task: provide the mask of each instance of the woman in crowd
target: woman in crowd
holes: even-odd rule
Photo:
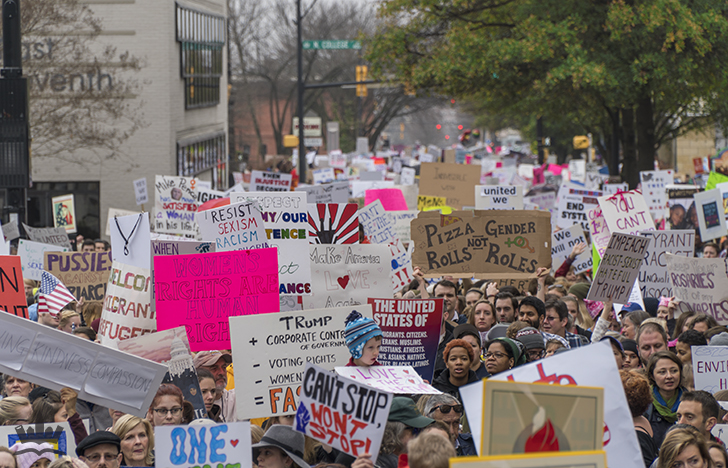
[[[265,434],[259,443],[253,445],[253,462],[256,463],[258,468],[310,468],[308,464],[303,460],[304,442],[304,437],[303,433],[295,431],[290,426],[278,425],[273,425]]]
[[[459,387],[477,381],[478,379],[474,371],[471,370],[471,364],[475,358],[473,347],[466,341],[462,339],[452,339],[446,346],[443,352],[443,358],[447,367],[437,378],[433,383],[434,387],[442,392],[447,393],[459,399]]]
[[[0,425],[23,425],[29,423],[32,413],[32,407],[28,399],[24,397],[12,396],[0,400]]]
[[[624,338],[633,340],[636,338],[636,334],[639,327],[642,322],[651,316],[646,312],[641,310],[637,310],[628,313],[624,318],[621,333]]]
[[[153,426],[174,425],[178,425],[183,424],[183,415],[185,403],[182,391],[176,386],[172,384],[162,384],[153,399],[146,419],[150,420]]]
[[[0,445],[0,468],[17,468],[17,462],[15,453],[8,448]]]
[[[73,333],[75,329],[81,326],[81,316],[76,312],[72,310],[63,310],[60,315],[59,324],[58,329],[65,332],[69,333]]]
[[[32,406],[32,413],[28,424],[62,422],[68,422],[72,429],[76,443],[80,443],[88,434],[84,424],[78,413],[75,410],[75,406],[70,412],[66,402],[58,391],[48,390],[34,399]],[[36,392],[42,389],[36,389]]]
[[[620,374],[631,415],[633,419],[633,423],[642,454],[644,464],[646,468],[649,468],[657,456],[658,452],[658,446],[654,443],[652,427],[644,415],[651,402],[651,394],[648,380],[642,376],[634,372],[622,370]]]
[[[521,343],[516,340],[509,339],[510,338],[497,338],[488,342],[486,346],[485,361],[486,369],[492,376],[502,372],[522,364],[525,362],[525,354]]]
[[[133,467],[154,467],[154,462],[153,452],[154,448],[154,432],[150,422],[144,419],[128,414],[121,417],[113,426],[111,432],[115,433],[121,440],[122,465]]]
[[[474,309],[468,323],[476,327],[476,328],[480,334],[481,342],[485,342],[487,334],[497,322],[494,308],[492,304],[485,299],[481,299],[474,304]]]
[[[689,429],[676,428],[668,434],[660,448],[660,455],[658,459],[657,468],[712,468],[712,462],[706,442],[703,436],[696,431]]]
[[[209,370],[202,368],[196,370],[197,372],[200,388],[200,389],[205,406],[208,418],[220,423],[220,407],[214,404],[216,396],[216,387],[214,375]]]
[[[707,444],[709,451],[709,453],[714,465],[714,468],[726,468],[728,465],[728,455],[724,446],[720,443],[713,441],[709,441]]]
[[[647,368],[647,376],[652,388],[652,402],[645,414],[651,425],[653,432],[653,439],[657,445],[661,445],[665,438],[665,434],[670,426],[677,421],[677,411],[683,391],[681,386],[682,376],[682,363],[678,357],[669,351],[659,351],[651,356]]]
[[[473,325],[467,323],[458,326],[454,329],[453,334],[454,338],[459,338],[470,344],[474,352],[474,357],[470,369],[475,373],[477,378],[480,379],[489,377],[489,375],[482,360],[482,345],[480,333],[478,331]]]
[[[45,442],[41,443],[27,442],[23,443],[17,442],[9,449],[15,453],[18,468],[48,468],[51,463],[55,460],[55,455],[53,451],[53,446],[49,443]]]
[[[626,370],[633,370],[638,369],[642,367],[641,361],[639,357],[639,352],[638,347],[636,341],[627,339],[623,339],[622,344],[624,351],[625,356],[623,362],[623,368]]]
[[[565,296],[560,299],[566,304],[568,309],[574,320],[575,328],[577,326],[584,330],[589,330],[593,327],[594,323],[590,315],[585,306],[584,302],[573,296]]]
[[[27,381],[6,374],[3,378],[3,393],[5,397],[13,396],[17,396],[28,397],[30,393],[33,388],[33,384]]]
[[[77,458],[73,458],[69,456],[61,456],[50,464],[48,468],[89,468],[87,464],[81,460]]]

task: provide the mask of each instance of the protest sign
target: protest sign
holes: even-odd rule
[[[250,192],[243,194],[234,194],[231,198],[233,202],[255,201],[260,208],[268,243],[272,247],[277,248],[279,269],[279,293],[294,295],[310,294],[311,288],[311,282],[310,263],[308,259],[308,206],[305,193],[297,192],[276,193],[262,192]]]
[[[185,325],[192,351],[230,349],[230,334],[227,317],[274,312],[279,312],[278,283],[278,264],[276,248],[252,250],[154,257],[157,326],[160,331]]]
[[[52,448],[52,453],[60,457],[66,455],[75,457],[76,444],[74,434],[68,421],[56,422],[49,422],[24,425],[12,425],[0,426],[0,445],[7,447],[11,447],[17,443],[33,442],[38,444],[49,443]]]
[[[307,363],[304,371],[299,404],[294,425],[295,430],[354,457],[358,457],[363,454],[372,454],[371,460],[375,463],[379,451],[393,397],[390,393],[336,375],[321,367]]]
[[[44,244],[23,239],[18,240],[18,254],[20,258],[22,268],[23,278],[41,281],[44,263],[44,252],[48,251],[63,252],[68,251],[68,249],[56,245]]]
[[[368,302],[372,307],[374,319],[382,330],[383,335],[378,362],[384,366],[411,366],[424,380],[433,381],[434,366],[439,342],[440,329],[442,325],[442,315],[444,311],[444,299],[387,299],[369,298]]]
[[[640,468],[644,467],[641,452],[632,422],[626,398],[610,344],[605,341],[553,356],[547,359],[523,365],[489,378],[493,380],[542,383],[560,385],[577,385],[604,388],[604,427],[603,440],[609,466]],[[483,380],[460,388],[461,395],[474,440],[478,441],[482,440],[483,402]],[[584,366],[585,361],[590,365]]]
[[[371,190],[381,189],[394,188],[394,181],[374,180],[355,180],[350,182],[351,192],[353,198],[364,198],[366,195],[366,191]]]
[[[403,167],[401,172],[400,179],[400,185],[414,185],[416,178],[416,169],[409,167]]]
[[[127,210],[114,208],[109,208],[107,215],[105,226],[105,236],[111,236],[111,225],[115,217],[121,217],[135,215],[139,215],[141,212],[131,210]]]
[[[383,189],[370,189],[365,192],[365,206],[377,200],[379,200],[386,211],[407,210],[407,203],[401,190],[397,188],[387,188]]]
[[[699,225],[693,196],[701,190],[696,186],[687,186],[681,185],[679,186],[667,186],[667,207],[665,215],[666,223],[666,229],[692,229],[699,230]]]
[[[665,209],[667,205],[667,200],[666,187],[674,182],[673,170],[659,170],[657,171],[641,171],[640,176],[642,192],[651,214],[655,223],[660,223],[665,216]]]
[[[586,161],[582,159],[573,159],[569,161],[568,168],[570,175],[570,180],[576,180],[574,181],[584,182],[586,175]]]
[[[235,363],[236,405],[238,417],[244,419],[294,414],[297,409],[303,370],[307,361],[322,366],[330,371],[349,362],[350,354],[345,344],[344,335],[346,317],[355,309],[364,317],[372,318],[371,306],[365,305],[312,310],[282,312],[278,314],[264,314],[230,318],[230,331],[237,338],[232,343],[232,356]]]
[[[411,220],[416,218],[419,212],[415,210],[409,210],[407,211],[396,211],[388,213],[395,219],[394,231],[395,236],[401,240],[405,245],[411,242],[411,231],[410,226]]]
[[[602,190],[605,195],[612,195],[616,194],[620,192],[625,192],[629,191],[629,187],[628,183],[618,183],[612,184],[606,183],[602,185]]]
[[[395,239],[395,242],[388,243],[392,255],[391,266],[391,270],[390,274],[393,291],[395,293],[411,282],[414,278],[413,274],[414,270],[411,261],[412,253],[414,249],[414,245],[410,244],[408,248],[405,248],[400,239]]]
[[[198,182],[197,189],[197,201],[199,205],[201,205],[211,200],[221,199],[226,197],[225,192],[218,191],[206,188],[202,188]]]
[[[417,199],[419,191],[418,187],[415,185],[395,185],[394,187],[401,190],[404,196],[405,200],[407,204],[408,210],[416,210],[417,206]]]
[[[157,256],[166,255],[176,255],[193,254],[215,252],[215,247],[214,243],[208,242],[202,242],[182,239],[178,238],[172,239],[162,239],[158,238],[151,241],[151,255],[150,262],[152,277],[151,309],[155,311],[154,272],[154,265],[153,258]]]
[[[52,210],[54,222],[54,227],[59,228],[63,228],[67,234],[71,234],[76,233],[76,220],[74,198],[74,194],[69,194],[52,198]]]
[[[574,452],[539,452],[526,454],[506,455],[499,455],[484,457],[464,457],[452,458],[450,462],[450,468],[558,468],[571,467],[607,468],[607,459],[604,450],[598,451]]]
[[[151,240],[149,220],[147,213],[140,213],[135,215],[118,217],[109,220],[111,232],[111,245],[112,259],[128,265],[133,265],[139,268],[150,269],[150,250]]]
[[[309,245],[312,277],[312,295],[303,297],[304,309],[315,309],[366,304],[368,297],[392,297],[392,281],[390,275],[392,256],[388,244],[364,244],[360,245]]]
[[[645,254],[645,259],[641,267],[638,279],[643,297],[649,297],[658,298],[662,296],[671,298],[674,294],[670,282],[666,254],[669,253],[685,257],[692,258],[694,254],[694,244],[695,234],[693,230],[667,230],[663,231],[650,231],[642,232],[641,235],[652,239]]]
[[[31,241],[47,244],[57,245],[71,250],[71,245],[68,236],[63,228],[33,228],[23,223],[24,229]]]
[[[384,175],[382,171],[377,170],[368,171],[360,172],[360,176],[359,181],[375,181],[379,182],[384,180]]]
[[[583,229],[589,229],[588,212],[599,206],[597,198],[603,195],[601,191],[590,191],[570,188],[564,195],[559,198],[558,211],[559,209],[558,226],[562,228],[567,228],[572,226],[575,222],[580,223]]]
[[[197,230],[194,216],[197,209],[197,200],[196,179],[178,176],[155,175],[155,205],[153,214],[154,218],[153,228],[155,232],[174,234],[183,234],[194,235]]]
[[[24,318],[28,318],[28,306],[24,288],[21,260],[19,256],[0,255],[0,311],[4,311]]]
[[[2,225],[2,234],[6,241],[11,241],[21,236],[19,231],[18,224],[15,220],[10,222]]]
[[[361,382],[368,386],[387,392],[398,394],[439,394],[441,392],[425,382],[415,370],[410,366],[405,365],[401,366],[339,367],[335,368],[336,373],[347,378]]]
[[[446,197],[446,205],[458,210],[467,207],[475,207],[475,200],[473,186],[480,184],[480,172],[467,165],[448,163],[421,163],[419,188],[422,195]]]
[[[199,212],[196,217],[203,240],[215,243],[217,252],[252,249],[261,249],[269,247],[262,217],[260,211],[251,202],[240,202]]]
[[[44,252],[44,269],[53,275],[68,288],[72,295],[79,300],[83,299],[85,303],[103,302],[112,266],[111,252]]]
[[[510,185],[475,185],[475,208],[486,210],[523,210],[523,187]]]
[[[699,224],[701,241],[706,242],[710,240],[722,237],[727,234],[725,214],[723,206],[723,198],[720,189],[715,189],[697,193],[694,196],[696,211]]]
[[[315,185],[328,183],[333,182],[336,178],[334,168],[330,167],[318,169],[313,170],[313,181]]]
[[[295,191],[302,191],[307,193],[307,204],[321,204],[332,203],[336,204],[343,203],[347,203],[349,199],[349,186],[348,182],[334,182],[323,185],[315,185],[297,186]]]
[[[593,247],[599,259],[603,256],[609,242],[611,234],[609,228],[600,208],[597,207],[588,213],[590,230],[590,235]],[[592,264],[594,268],[598,267],[598,261]]]
[[[592,172],[590,171],[586,173],[584,185],[586,190],[601,190],[602,183],[610,179],[608,174],[602,174],[598,172]]]
[[[133,181],[133,185],[135,196],[136,204],[141,205],[148,202],[147,182],[146,177],[144,177]]]
[[[524,197],[524,203],[528,203],[536,205],[539,209],[548,211],[554,208],[556,203],[556,192],[545,192],[526,197]]]
[[[704,390],[712,394],[718,391],[724,390],[728,390],[728,379],[725,374],[728,374],[728,362],[726,358],[728,355],[728,346],[691,346],[691,351],[694,379],[695,390]]]
[[[289,191],[290,189],[293,175],[284,173],[268,172],[253,170],[251,174],[251,178],[249,190],[252,192]]]
[[[394,242],[397,239],[394,231],[395,220],[385,209],[382,204],[381,200],[378,199],[367,205],[358,212],[359,224],[363,226],[364,233],[371,243],[377,244]]]
[[[728,277],[726,273],[728,266],[725,258],[687,258],[667,253],[666,258],[670,281],[673,291],[674,297],[680,301],[678,308],[679,312],[691,311],[713,316],[722,325],[728,324]]]
[[[79,400],[83,400],[139,416],[144,418],[166,370],[164,366],[101,345],[59,330],[54,329],[14,315],[0,313],[0,339],[7,345],[0,348],[0,371],[51,389],[59,390],[63,387],[69,387],[77,391]]]
[[[359,232],[358,209],[357,205],[353,203],[346,204],[317,204],[308,206],[309,223],[308,230],[309,228],[308,237],[311,244],[359,244]]]
[[[253,459],[251,443],[250,421],[204,425],[176,426],[157,426],[154,431],[155,439],[155,467],[196,468],[203,467],[252,468]]]
[[[600,208],[611,233],[619,232],[633,235],[637,235],[642,231],[655,230],[655,224],[650,214],[643,196],[638,191],[631,191],[609,196],[603,196],[598,198]]]
[[[712,436],[718,439],[722,442],[724,446],[728,443],[728,424],[717,424],[712,427],[711,432]],[[724,402],[719,402],[724,409]]]
[[[345,168],[347,163],[347,158],[341,150],[334,150],[329,152],[329,166],[337,168]]]
[[[401,157],[393,157],[391,163],[392,171],[396,174],[400,174],[402,171],[404,165],[403,158]]]
[[[430,196],[418,195],[417,200],[417,210],[420,211],[431,209],[435,209],[447,206],[445,197]]]
[[[124,264],[114,260],[108,281],[98,332],[101,343],[107,346],[111,343],[154,332],[157,327],[154,311],[150,308],[151,294],[151,271],[147,268]]]
[[[623,304],[629,301],[631,291],[645,257],[645,252],[651,242],[650,238],[614,232],[611,236],[609,243],[601,261],[588,295],[587,300],[606,302],[608,300]]]
[[[583,243],[588,246],[582,227],[577,223],[566,229],[556,231],[552,233],[552,245],[551,250],[554,265],[560,266],[570,254],[573,247],[579,243]],[[576,258],[572,264],[574,267],[574,273],[577,274],[590,270],[592,266],[591,249],[587,247],[585,251]]]
[[[550,236],[550,213],[539,211],[507,211],[491,210],[487,211],[467,211],[455,212],[451,215],[441,215],[435,212],[424,212],[411,222],[411,233],[415,249],[412,260],[413,264],[419,266],[427,277],[445,276],[482,278],[489,274],[497,274],[505,278],[524,278],[533,276],[538,267],[551,267]]]

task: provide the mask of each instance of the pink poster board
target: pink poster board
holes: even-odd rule
[[[379,199],[381,201],[385,211],[406,211],[408,208],[402,191],[398,188],[386,188],[382,189],[368,189],[365,193],[365,206]]]

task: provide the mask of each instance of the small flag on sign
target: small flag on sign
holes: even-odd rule
[[[76,299],[64,285],[54,276],[46,271],[43,271],[38,302],[38,313],[49,313],[53,315],[59,314],[65,305],[72,301],[76,301]]]

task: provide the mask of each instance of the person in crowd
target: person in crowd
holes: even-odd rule
[[[259,443],[252,445],[253,453],[253,462],[260,468],[310,468],[303,458],[305,439],[303,433],[295,431],[291,427],[282,425],[273,425],[264,435]]]
[[[94,241],[95,247],[95,252],[103,252],[108,251],[112,248],[109,242],[102,239],[97,239]]]
[[[73,333],[75,329],[81,326],[81,316],[76,312],[72,310],[63,310],[60,314],[59,320],[58,329],[67,333]]]
[[[153,426],[174,425],[179,425],[183,423],[183,415],[185,403],[182,391],[176,386],[172,384],[162,384],[153,399],[147,414],[147,419],[151,421]]]
[[[408,447],[408,460],[410,468],[448,468],[450,458],[456,457],[456,453],[450,442],[444,437],[435,433],[426,433],[409,442]]]
[[[720,325],[715,327],[710,328],[704,335],[709,344],[709,345],[713,342],[713,338],[719,335],[724,334],[722,338],[715,341],[723,341],[723,345],[722,343],[721,346],[728,345],[728,327]],[[715,346],[719,346],[716,343]]]
[[[204,351],[196,354],[193,359],[194,366],[197,370],[202,369],[206,369],[214,375],[215,379],[217,395],[214,404],[220,407],[220,411],[218,417],[220,422],[237,422],[235,389],[227,390],[228,379],[226,368],[232,361],[231,355],[215,351]]]
[[[682,313],[678,317],[675,322],[675,327],[671,336],[673,340],[676,340],[680,334],[689,329],[689,325],[691,320],[697,315],[695,312],[689,310]]]
[[[547,339],[549,338],[548,334],[555,335],[566,339],[571,348],[579,347],[586,344],[586,339],[582,340],[581,336],[568,332],[566,329],[568,321],[568,317],[569,313],[566,305],[562,300],[549,300],[545,304],[545,315],[543,320],[542,331]]]
[[[423,414],[428,417],[446,424],[452,437],[455,441],[455,448],[458,456],[473,456],[477,454],[474,441],[471,434],[461,432],[461,426],[460,421],[464,411],[463,405],[452,395],[444,394],[437,394],[431,396],[424,406]]]
[[[484,354],[486,366],[486,369],[492,376],[522,364],[526,361],[524,350],[521,342],[504,337],[494,339],[487,343],[486,348],[486,353]]]
[[[29,424],[32,413],[32,407],[29,401],[26,397],[18,396],[11,396],[0,400],[0,425],[6,426],[15,425]]]
[[[457,290],[457,285],[451,281],[444,279],[437,283],[434,288],[433,291],[435,297],[444,299],[447,317],[446,320],[454,321],[459,324],[461,323],[465,323],[467,317],[460,318],[458,315],[456,310],[458,301]]]
[[[467,322],[476,327],[480,335],[481,342],[485,342],[488,333],[497,322],[494,306],[487,300],[481,299],[474,304],[473,311]]]
[[[553,295],[558,296],[559,299],[563,299],[568,293],[568,289],[567,285],[571,285],[564,277],[558,279],[558,281],[554,281],[553,284],[549,285],[547,288],[548,293]]]
[[[87,464],[89,468],[119,468],[122,459],[120,438],[115,434],[109,431],[99,431],[93,432],[80,443],[76,448],[76,453],[79,458]]]
[[[728,465],[728,455],[725,448],[721,443],[717,442],[711,440],[707,445],[708,447],[710,456],[714,464],[714,468],[726,468]]]
[[[697,432],[687,428],[676,428],[667,435],[660,447],[657,468],[711,468],[712,460],[704,437]]]
[[[639,357],[639,350],[637,344],[637,342],[633,340],[623,339],[621,343],[624,351],[623,368],[627,370],[633,370],[638,369],[642,367],[641,361]]]
[[[481,337],[477,329],[473,325],[466,323],[455,328],[454,333],[454,338],[456,339],[460,338],[470,344],[474,352],[474,358],[470,368],[475,373],[477,378],[480,379],[488,377],[489,375],[482,360],[482,344]]]
[[[638,373],[625,370],[621,370],[620,375],[630,411],[633,419],[633,423],[642,454],[645,467],[649,468],[658,455],[658,447],[655,443],[653,437],[653,433],[651,425],[644,415],[651,403],[651,394],[649,382],[647,379]]]
[[[709,242],[704,245],[702,250],[703,258],[718,258],[720,250],[718,245],[713,242]]]
[[[68,402],[63,399],[60,392],[41,387],[37,387],[30,393],[29,400],[32,405],[32,411],[29,424],[61,422],[68,422],[73,432],[76,444],[80,443],[88,434],[84,424],[75,409],[75,401],[72,397]],[[64,389],[64,393],[78,395],[71,389]]]
[[[495,296],[495,302],[494,300],[497,321],[501,324],[508,324],[514,322],[516,318],[516,312],[518,308],[518,300],[512,294],[502,291]]]
[[[18,467],[15,453],[8,448],[9,447],[0,446],[0,468],[16,468]]]
[[[95,342],[97,339],[97,334],[91,327],[83,327],[78,327],[73,330],[73,335]]]
[[[217,392],[215,378],[213,374],[206,369],[201,368],[197,372],[198,379],[201,393],[205,406],[208,418],[213,420],[219,423],[219,418],[220,408],[214,404]]]
[[[655,323],[645,323],[639,327],[636,339],[640,353],[640,358],[645,366],[653,354],[660,351],[664,351],[668,349],[666,332],[664,328]]]
[[[466,341],[462,339],[454,339],[446,345],[443,355],[446,365],[446,369],[434,380],[433,385],[436,389],[449,394],[457,398],[459,397],[459,387],[472,383],[478,380],[475,372],[471,370],[471,364],[475,358],[475,353],[472,346]]]
[[[34,386],[29,382],[7,374],[3,375],[3,396],[17,396],[28,397]]]
[[[95,252],[95,242],[91,239],[84,239],[83,243],[82,244],[81,252]]]
[[[622,324],[621,335],[628,339],[634,340],[636,338],[636,334],[639,327],[644,320],[649,318],[650,316],[647,312],[640,310],[635,310],[628,313],[623,319]]]
[[[719,325],[716,320],[713,316],[705,314],[697,314],[690,322],[689,329],[705,333],[710,329]]]
[[[666,321],[673,319],[674,313],[669,307],[670,299],[671,298],[662,296],[659,299],[657,312],[656,317],[662,319]]]
[[[93,322],[100,319],[102,311],[103,304],[99,302],[93,302],[86,304],[84,304],[82,314],[84,319],[84,323],[91,328]]]
[[[567,349],[563,342],[557,339],[551,339],[546,342],[546,345],[544,357],[549,357],[555,355],[558,350],[563,349]]]
[[[453,334],[455,326],[447,319],[447,310],[445,310],[442,315],[440,335],[436,357],[434,371],[433,380],[437,378],[446,367],[443,356],[443,353],[447,343],[453,339]],[[447,302],[446,307],[447,309]]]
[[[696,391],[687,391],[682,394],[677,412],[677,423],[690,425],[694,427],[708,440],[715,440],[710,431],[718,423],[719,411],[719,405],[715,398],[709,393],[705,391],[700,390]]]
[[[74,458],[66,455],[67,456],[61,456],[51,463],[48,468],[88,468],[87,464],[78,458]]]
[[[573,296],[567,295],[562,298],[562,300],[566,305],[570,315],[573,317],[575,326],[574,325],[575,331],[573,333],[585,336],[591,339],[591,333],[589,330],[595,325],[588,311],[584,302]]]
[[[59,322],[60,314],[56,314],[49,312],[38,312],[38,322],[39,324],[47,326],[51,328],[58,328]]]
[[[606,339],[610,343],[615,360],[616,361],[617,369],[622,369],[625,356],[623,347],[621,342],[615,337],[610,335],[606,335],[601,341],[605,341]]]
[[[653,438],[657,445],[661,445],[668,428],[677,421],[677,411],[684,391],[681,386],[682,374],[682,362],[671,351],[658,351],[650,357],[647,367],[647,376],[652,388],[652,402],[645,414],[651,425],[653,432]]]
[[[688,330],[679,335],[675,348],[676,353],[677,355],[683,363],[691,363],[692,359],[691,346],[706,346],[708,343],[703,333],[692,329],[694,330]]]
[[[545,343],[543,335],[536,329],[532,327],[528,327],[519,331],[516,336],[516,340],[522,343],[525,350],[525,354],[528,362],[532,362],[545,358]]]
[[[144,419],[128,414],[121,417],[114,425],[111,431],[119,437],[120,441],[120,450],[122,454],[122,465],[133,467],[154,467],[154,432],[150,422]]]
[[[363,367],[378,366],[382,365],[377,360],[382,340],[382,330],[374,320],[363,316],[358,311],[353,311],[346,317],[344,335],[345,343],[349,350],[351,356],[347,366],[356,366]]]
[[[505,336],[511,339],[515,339],[518,333],[522,330],[526,328],[532,328],[528,322],[522,321],[515,321],[508,326]]]
[[[53,446],[49,443],[45,442],[39,444],[34,442],[17,442],[9,449],[15,453],[17,462],[18,468],[48,468],[51,463],[55,460],[55,455]]]
[[[106,429],[110,431],[114,424],[123,416],[128,413],[126,413],[122,411],[109,408],[108,410],[110,417],[112,421],[112,426]]]
[[[545,311],[544,303],[539,298],[532,296],[527,296],[520,301],[518,308],[518,320],[524,322],[528,323],[529,326],[538,330],[542,327],[544,321]]]
[[[465,302],[467,307],[471,307],[475,305],[478,301],[482,299],[484,294],[483,291],[477,288],[471,288],[466,292],[465,297]]]
[[[556,271],[554,275],[556,278],[563,277],[567,276],[572,265],[578,256],[586,250],[587,246],[585,243],[581,242],[574,244],[571,251],[560,267]],[[575,281],[576,277],[574,274],[570,279],[571,283]]]

